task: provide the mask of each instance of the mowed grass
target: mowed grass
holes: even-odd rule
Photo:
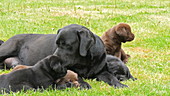
[[[170,96],[170,0],[0,0],[0,39],[6,41],[11,37],[17,34],[31,33],[42,34],[56,34],[57,30],[67,25],[72,24],[78,24],[83,25],[90,29],[91,31],[100,36],[107,30],[113,26],[121,22],[127,23],[132,27],[132,31],[135,35],[135,39],[134,41],[123,44],[123,48],[125,52],[131,55],[131,57],[127,65],[134,77],[139,79],[136,81],[128,80],[121,83],[126,84],[130,87],[128,88],[115,89],[105,83],[94,80],[86,80],[93,88],[89,90],[79,90],[75,88],[69,88],[65,90],[52,90],[50,89],[42,91],[31,91],[6,94],[4,95],[27,96],[58,96],[100,96],[142,96]],[[0,71],[0,73],[7,73],[10,71]]]

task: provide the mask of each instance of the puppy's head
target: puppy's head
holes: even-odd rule
[[[127,80],[131,78],[133,79],[133,75],[132,77],[128,68],[120,59],[116,57],[111,55],[107,55],[107,70],[112,74],[117,77],[118,80],[121,81]]]
[[[47,62],[45,62],[46,66],[48,63],[50,66],[50,70],[51,68],[54,72],[54,75],[58,77],[55,78],[59,78],[65,76],[66,72],[67,74],[67,70],[62,64],[62,63],[61,59],[57,56],[53,55],[49,55],[47,58]]]
[[[81,60],[76,58],[82,58],[86,56],[88,52],[88,51],[94,43],[95,40],[94,35],[90,30],[83,26],[75,24],[71,24],[71,25],[66,26],[61,29],[58,30],[58,34],[56,38],[56,42],[57,48],[54,54],[60,57],[62,57],[63,61],[65,61],[64,63],[67,67],[67,65],[71,66],[75,64],[75,62],[80,62],[77,60]]]
[[[114,27],[115,29],[116,34],[118,35],[122,43],[123,41],[125,44],[126,41],[130,41],[134,40],[134,36],[135,37],[133,33],[131,32],[131,28],[128,24],[124,23],[120,23]]]

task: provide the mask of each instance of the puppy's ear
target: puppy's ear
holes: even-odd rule
[[[79,47],[79,52],[81,56],[86,56],[87,54],[87,52],[95,42],[95,38],[93,33],[89,30],[87,28],[83,28],[79,30],[78,33],[79,38],[80,42]]]

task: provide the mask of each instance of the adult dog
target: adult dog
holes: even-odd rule
[[[27,65],[31,66],[46,56],[52,54],[54,54],[60,57],[63,63],[68,69],[72,70],[77,73],[79,77],[78,80],[80,84],[83,88],[91,88],[91,86],[87,83],[82,80],[82,77],[87,78],[96,78],[96,76],[101,76],[104,74],[100,74],[104,71],[108,72],[109,76],[104,78],[108,78],[110,79],[106,82],[109,84],[115,87],[126,87],[126,85],[122,84],[118,81],[114,80],[116,77],[112,74],[109,73],[109,71],[105,70],[104,69],[107,63],[106,62],[106,54],[103,42],[102,41],[98,36],[94,34],[87,28],[83,26],[75,24],[71,24],[71,25],[66,26],[58,30],[58,34],[46,34],[48,35],[40,34],[25,34],[17,35],[11,38],[4,43],[0,48],[0,62],[3,62],[6,58],[13,57],[18,57],[23,65]],[[1,64],[2,68],[5,65]]]
[[[0,87],[1,93],[6,92],[6,93],[10,93],[10,91],[16,92],[18,91],[25,90],[23,91],[30,89],[45,89],[50,87],[48,86],[54,87],[55,85],[55,80],[56,80],[66,75],[67,71],[67,69],[63,67],[63,66],[60,59],[56,56],[52,55],[50,55],[40,61],[33,66],[29,68],[22,69],[13,71],[7,74],[0,75]]]
[[[102,40],[98,36],[94,34],[88,29],[86,27],[74,24],[75,25],[69,25],[63,28],[58,30],[58,34],[56,38],[56,42],[57,48],[54,54],[60,57],[61,57],[62,60],[64,64],[68,65],[67,68],[74,71],[75,72],[81,77],[88,78],[97,78],[97,80],[101,80],[104,81],[110,85],[116,87],[127,87],[127,85],[121,84],[119,80],[117,78],[118,76],[114,75],[116,74],[109,71],[110,67],[108,69],[106,58],[106,54]],[[112,70],[115,71],[119,71],[119,69],[115,69],[117,70]],[[102,73],[104,72],[105,74]]]
[[[121,59],[124,63],[127,63],[128,59],[131,56],[127,54],[125,54],[125,53],[123,49],[122,50],[121,45],[122,41],[124,43],[128,41],[132,41],[134,39],[134,35],[131,31],[131,29],[129,25],[125,23],[119,23],[119,24],[113,27],[104,33],[101,37],[102,41],[103,41],[106,48],[107,53],[117,57]]]

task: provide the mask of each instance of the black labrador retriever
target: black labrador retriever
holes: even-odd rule
[[[66,75],[67,71],[67,69],[63,67],[62,63],[61,65],[61,61],[58,56],[50,55],[40,61],[33,66],[29,68],[17,70],[11,72],[7,74],[0,75],[0,86],[1,94],[5,92],[6,93],[10,93],[10,91],[16,92],[21,90],[25,91],[29,89],[34,89],[32,90],[41,89],[45,89],[50,87],[48,86],[54,87],[58,85],[55,85],[55,81],[60,78]]]
[[[102,40],[98,36],[94,34],[87,28],[83,26],[75,24],[71,24],[71,25],[66,26],[58,30],[58,34],[23,34],[17,35],[13,37],[8,40],[3,44],[0,47],[0,63],[1,61],[0,67],[4,67],[3,61],[7,58],[12,57],[17,57],[19,58],[22,65],[26,65],[31,66],[35,64],[38,61],[47,56],[51,54],[54,54],[60,57],[63,63],[68,69],[72,70],[78,74],[79,75],[79,79],[78,80],[81,86],[85,88],[91,88],[91,86],[87,83],[82,80],[82,77],[87,78],[96,78],[100,76],[104,77],[102,80],[110,78],[107,82],[109,84],[115,87],[127,87],[126,85],[119,83],[119,81],[114,80],[116,77],[107,70],[104,70],[106,65],[107,65],[106,60],[106,54]],[[103,75],[102,72],[105,71],[110,75],[107,77],[105,77]]]
[[[97,80],[101,80],[104,81],[110,85],[116,87],[116,88],[123,87],[127,87],[127,85],[121,84],[119,80],[123,76],[127,77],[128,79],[131,78],[128,74],[130,74],[129,70],[128,69],[125,65],[115,65],[117,66],[122,68],[116,68],[112,68],[112,66],[108,66],[106,59],[107,58],[109,58],[108,56],[106,57],[106,53],[104,47],[104,45],[100,38],[101,37],[99,37],[91,32],[90,30],[83,26],[77,25],[70,25],[58,30],[58,34],[56,38],[56,42],[57,48],[54,54],[60,57],[64,63],[64,64],[68,65],[67,68],[74,71],[74,72],[78,73],[79,76],[82,77],[90,79],[97,78]],[[117,63],[117,62],[110,60],[112,61],[108,61],[108,62]],[[113,71],[117,71],[121,73],[117,73],[113,72]],[[118,61],[122,64],[123,64],[120,60]],[[120,69],[123,68],[123,72],[122,73],[122,69]],[[111,71],[112,69],[114,70],[112,71]],[[105,74],[102,73],[104,72]]]

